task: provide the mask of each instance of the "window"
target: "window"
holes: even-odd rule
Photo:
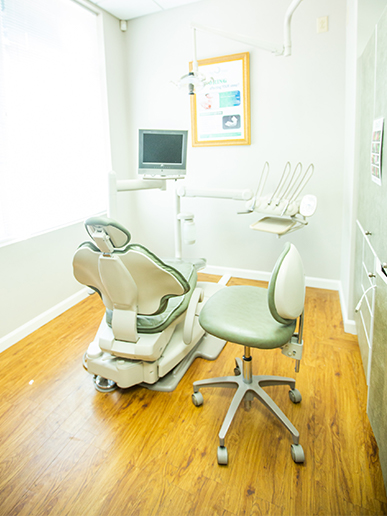
[[[107,108],[102,46],[99,15],[73,0],[0,0],[0,243],[31,236],[44,231],[81,220],[89,216],[107,210],[107,173],[110,167],[110,151],[108,141]]]

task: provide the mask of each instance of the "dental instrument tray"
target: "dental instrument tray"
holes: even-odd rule
[[[304,172],[302,163],[298,163],[294,169],[288,161],[284,169],[281,177],[273,193],[267,195],[263,195],[264,188],[270,169],[269,163],[265,162],[256,192],[253,198],[247,204],[247,209],[244,213],[258,212],[266,216],[249,226],[250,228],[259,231],[272,233],[281,236],[290,232],[300,229],[308,224],[307,218],[313,215],[317,206],[317,199],[315,195],[307,194],[300,198],[301,192],[312,177],[314,170],[314,165],[310,164]]]

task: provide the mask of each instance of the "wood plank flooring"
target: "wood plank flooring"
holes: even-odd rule
[[[191,403],[192,382],[198,379],[232,374],[235,356],[241,356],[244,349],[230,342],[216,361],[196,360],[173,393],[160,393],[137,387],[105,394],[95,391],[91,376],[82,368],[82,356],[96,332],[105,309],[96,294],[85,300],[0,355],[0,515],[151,516],[333,515],[387,515],[387,502],[375,440],[366,413],[366,385],[356,337],[344,333],[337,292],[307,288],[304,339],[304,356],[299,374],[294,374],[294,362],[277,351],[252,350],[254,374],[294,375],[304,400],[298,405],[291,404],[286,387],[270,387],[266,390],[298,429],[306,457],[304,465],[295,465],[290,454],[291,434],[256,400],[249,412],[239,409],[226,440],[229,453],[229,465],[221,468],[217,463],[218,432],[233,394],[231,389],[203,389],[204,405],[198,408]],[[228,284],[252,284],[260,287],[263,283],[232,278]]]

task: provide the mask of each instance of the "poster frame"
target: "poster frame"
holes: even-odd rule
[[[224,74],[227,69],[227,63],[235,61],[242,60],[242,66],[240,75],[235,82],[235,77],[232,77],[233,82],[239,87],[242,94],[241,102],[242,106],[241,113],[242,119],[239,126],[243,129],[241,138],[230,138],[226,131],[211,138],[207,139],[202,138],[200,132],[201,128],[200,121],[200,113],[197,105],[198,99],[198,94],[191,95],[191,121],[192,143],[193,147],[207,146],[238,145],[250,145],[251,141],[250,106],[249,52],[242,53],[201,60],[198,61],[199,73],[204,73],[203,67],[216,64]],[[210,91],[211,83],[203,87],[205,88],[199,92],[199,96],[207,90]],[[193,68],[192,61],[189,65],[191,72]]]

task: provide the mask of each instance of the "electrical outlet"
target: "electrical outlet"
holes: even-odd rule
[[[317,18],[317,33],[321,33],[328,32],[328,16],[323,16],[325,17],[321,17]]]

